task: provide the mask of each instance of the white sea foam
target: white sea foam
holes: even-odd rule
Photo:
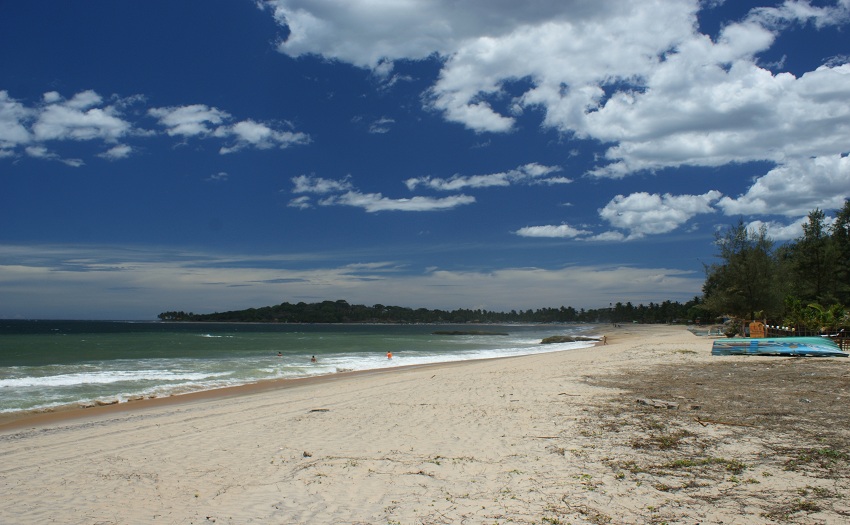
[[[176,381],[200,381],[205,379],[229,375],[225,373],[209,373],[175,372],[164,370],[139,370],[137,371],[108,371],[65,374],[37,377],[25,377],[5,379],[0,380],[0,388],[23,388],[34,387],[39,388],[76,386],[128,382],[151,381],[159,382]]]

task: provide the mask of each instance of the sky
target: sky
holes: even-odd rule
[[[716,262],[715,235],[740,221],[754,228],[764,226],[777,244],[800,237],[807,213],[817,208],[832,216],[850,194],[850,0],[725,1],[721,0],[238,0],[34,2],[0,0],[0,318],[153,320],[161,311],[180,310],[204,313],[280,304],[344,299],[353,304],[505,311],[548,307],[603,308],[617,302],[687,301],[701,294],[706,265]]]

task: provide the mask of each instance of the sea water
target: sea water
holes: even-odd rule
[[[0,413],[49,409],[60,406],[118,402],[147,397],[161,397],[252,383],[270,379],[293,378],[411,365],[525,355],[593,346],[593,341],[540,345],[541,339],[554,335],[595,335],[593,325],[333,325],[58,321],[0,321]],[[439,335],[440,331],[487,332],[473,335]]]

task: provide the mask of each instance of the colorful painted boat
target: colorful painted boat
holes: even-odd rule
[[[839,346],[828,338],[818,337],[779,337],[777,338],[730,338],[714,340],[712,351],[712,355],[752,355],[775,356],[814,356],[837,357],[848,357],[847,353],[842,352]]]

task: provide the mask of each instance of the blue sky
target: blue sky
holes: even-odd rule
[[[292,302],[345,299],[352,303],[499,310],[568,306],[596,309],[617,301],[640,303],[689,299],[701,292],[705,264],[713,262],[715,232],[742,219],[781,242],[801,235],[800,222],[816,207],[832,213],[850,196],[850,0],[773,2],[560,0],[411,0],[391,2],[344,0],[220,0],[121,2],[94,0],[83,2],[0,2],[0,318],[152,319],[163,310],[208,312]]]

